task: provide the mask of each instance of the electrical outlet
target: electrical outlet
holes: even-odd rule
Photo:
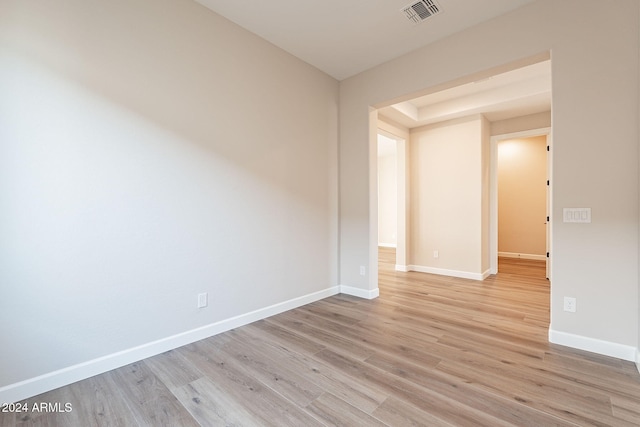
[[[365,266],[360,266],[360,274],[361,276],[365,276],[366,274],[366,270]]]
[[[439,252],[438,250],[434,250],[433,253],[433,258],[437,259],[438,257],[439,259]]]
[[[197,306],[198,308],[202,308],[207,307],[208,303],[208,293],[204,292],[206,293],[202,293],[198,294],[198,301]]]
[[[576,298],[570,297],[564,297],[564,311],[569,312],[576,312]]]

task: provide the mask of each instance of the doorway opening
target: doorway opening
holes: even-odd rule
[[[398,220],[396,238],[403,236],[403,241],[396,240],[395,271],[421,271],[480,280],[498,272],[498,217],[497,154],[499,142],[510,137],[530,137],[543,135],[551,146],[551,67],[548,59],[498,75],[433,93],[411,100],[371,110],[371,153],[377,152],[377,138],[380,133],[393,139],[403,141],[403,147],[397,151],[403,156],[405,171],[398,172],[397,195],[405,198],[396,202]],[[437,262],[466,246],[468,241],[458,241],[454,251],[449,247],[422,245],[430,239],[429,230],[440,227],[424,222],[418,225],[416,218],[434,213],[420,200],[423,196],[418,187],[425,181],[425,176],[431,186],[444,187],[443,198],[436,202],[442,205],[449,203],[463,206],[455,213],[456,217],[444,215],[449,230],[466,227],[468,222],[476,222],[473,259],[461,268],[439,267]],[[419,157],[427,158],[439,152],[430,148],[418,154],[418,138],[427,139],[437,133],[445,142],[438,142],[449,157],[435,160],[448,166],[464,175],[469,170],[451,157],[463,153],[466,164],[476,164],[482,170],[473,177],[480,185],[464,196],[478,204],[469,209],[469,204],[461,205],[455,188],[470,188],[450,186],[452,175],[428,176],[419,172],[434,164],[424,165]],[[371,190],[377,189],[371,204],[373,223],[371,229],[371,266],[378,265],[378,244],[385,245],[378,216],[385,217],[377,198],[382,184],[375,155],[371,157]],[[475,138],[471,150],[453,148],[446,143],[460,136]],[[546,222],[547,237],[542,240],[549,243],[544,253],[544,259],[551,250],[551,224],[542,215],[541,226]],[[459,237],[441,233],[447,244]],[[517,252],[518,256],[537,255],[522,250]],[[548,193],[546,208],[548,213],[551,197]],[[377,288],[378,274],[376,274],[373,288]],[[468,151],[473,151],[474,160],[468,157]],[[551,269],[547,267],[547,278],[551,276]],[[453,130],[443,129],[449,125]],[[422,251],[420,260],[417,251]]]
[[[394,269],[401,271],[407,271],[407,264],[408,238],[407,234],[409,215],[407,200],[408,183],[407,148],[406,135],[401,136],[395,129],[378,129],[377,142],[377,169],[378,223],[377,244],[378,248],[393,249],[393,258]]]
[[[551,251],[550,246],[551,224],[550,218],[551,206],[551,180],[550,176],[551,152],[551,127],[493,136],[491,140],[491,236],[490,240],[491,268],[492,275],[498,273],[501,264],[516,266],[520,264],[535,268],[529,270],[536,271],[536,267],[544,264],[544,270],[540,273],[550,280]],[[510,268],[512,272],[519,269]]]

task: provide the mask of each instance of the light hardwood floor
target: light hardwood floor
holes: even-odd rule
[[[338,295],[77,383],[24,401],[30,407],[35,403],[71,403],[73,410],[67,413],[0,414],[0,427],[41,425],[46,426],[193,426],[197,425],[294,426],[588,426],[640,426],[640,375],[632,363],[550,344],[546,341],[549,321],[549,283],[544,277],[544,263],[519,260],[500,260],[500,273],[482,282],[418,273],[393,272],[393,250],[380,250],[380,298],[371,301]]]

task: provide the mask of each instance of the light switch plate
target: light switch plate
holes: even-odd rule
[[[563,222],[568,223],[591,223],[591,208],[563,208]]]

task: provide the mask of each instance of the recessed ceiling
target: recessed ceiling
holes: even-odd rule
[[[195,0],[203,5],[339,80],[349,77],[445,37],[525,5],[534,0],[437,0],[440,12],[416,24],[409,21],[403,11],[409,0],[274,0],[265,1],[253,0]]]
[[[496,75],[488,79],[466,84],[389,106],[378,110],[378,114],[410,128],[482,113],[489,121],[503,120],[515,117],[549,111],[551,107],[551,66],[549,60]]]

